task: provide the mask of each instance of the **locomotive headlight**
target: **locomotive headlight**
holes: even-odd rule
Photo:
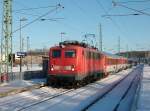
[[[71,67],[72,72],[73,71],[75,70],[74,65],[71,66]]]
[[[72,72],[73,71],[76,69],[72,68]]]
[[[53,71],[54,69],[52,64],[50,70]]]
[[[55,68],[51,68],[51,71],[55,70],[53,69]]]

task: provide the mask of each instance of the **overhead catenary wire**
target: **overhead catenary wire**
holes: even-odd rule
[[[116,22],[115,20],[111,18],[111,16],[106,17],[109,19],[110,19],[114,26],[119,30],[122,35],[127,35],[125,34],[124,33],[124,31],[123,33],[120,27]],[[105,15],[109,15],[108,11],[107,11],[99,0],[96,0],[96,1],[100,8],[104,11]],[[129,43],[130,41],[126,39]],[[125,38],[125,37],[124,36],[124,38]]]
[[[96,1],[98,4],[103,10],[106,15],[109,15],[105,8],[104,7],[99,0],[96,0]],[[120,29],[120,28],[116,22],[110,17],[107,18],[110,19],[114,25],[118,28],[119,31]]]
[[[42,8],[46,9],[45,8],[57,7],[53,5],[51,6],[44,6],[36,7],[32,8],[25,5],[21,2],[20,1],[18,2],[17,0],[16,4],[17,3],[23,7],[23,9],[19,9],[22,11],[16,10],[15,9],[13,13],[16,13],[29,16],[38,17],[42,14],[40,13],[39,13],[34,9],[44,9]],[[61,17],[57,18],[59,17],[55,18],[57,17],[47,18],[48,17],[44,18],[46,17],[42,18],[41,17],[41,21],[47,20],[56,21],[58,20],[56,19],[65,19],[63,18],[59,18]],[[32,11],[35,13],[33,14],[34,13],[29,13],[27,12]],[[57,12],[57,9],[56,10]],[[29,10],[30,11],[28,11],[28,10]],[[60,13],[60,10],[59,11]],[[16,21],[17,21],[17,20],[16,19]]]
[[[110,17],[106,17],[111,20],[111,21],[118,30],[122,33],[120,26],[115,22],[117,21],[115,21],[109,16]],[[104,7],[99,0],[96,0],[96,1],[98,4],[102,9],[106,15],[110,15],[109,14]]]
[[[27,6],[20,1],[15,0],[15,3],[19,4],[19,6],[23,7],[23,10],[22,8],[20,12],[18,8],[18,12],[17,10],[15,11],[14,9],[13,13],[19,13],[25,15],[38,16],[42,15],[40,14],[42,13],[36,12],[38,11],[34,9],[36,8],[37,10],[38,8],[41,9],[45,7],[45,8],[48,7],[46,8],[56,7],[56,5],[54,6],[44,6],[32,8]],[[27,11],[30,12],[28,11],[32,12],[30,11],[34,12],[34,14],[28,13],[27,14]],[[26,9],[27,9],[27,10],[26,11]],[[29,9],[31,10],[28,10]]]
[[[37,17],[41,16],[39,15],[33,14],[21,12],[16,12],[14,13],[19,13],[20,14],[32,16]],[[60,18],[56,17],[58,18],[42,18],[41,21],[47,20],[58,21],[55,19],[63,19],[65,18]]]
[[[150,16],[150,14],[142,11],[140,10],[135,9],[127,6],[119,3],[117,2],[113,2],[115,1],[112,2],[114,6],[120,6],[133,11],[140,13],[144,15]]]
[[[80,11],[81,12],[86,16],[89,18],[91,18],[91,21],[94,21],[92,20],[98,17],[96,16],[97,17],[91,16],[89,16],[89,12],[88,12],[82,7],[74,0],[71,1],[74,3],[74,4]],[[95,38],[98,40],[98,38],[96,36]]]
[[[50,13],[54,12],[55,11],[60,8],[65,8],[63,7],[59,4],[55,7],[57,8],[54,8],[54,9],[47,12],[38,17],[30,22],[15,30],[11,33],[13,33],[18,32],[16,31],[20,30],[20,28],[22,29],[37,21],[44,17]]]
[[[13,12],[15,13],[19,13],[20,14],[32,16],[37,17],[41,15],[34,14],[23,12]]]
[[[57,17],[53,18],[47,18],[43,17],[38,20],[40,20],[44,21],[45,20],[56,21],[54,22],[60,24],[69,29],[73,29],[72,30],[77,32],[81,31],[81,30],[76,27],[73,26],[67,23],[64,23],[57,20],[55,19],[65,19],[63,18],[57,18],[59,17],[55,18]],[[25,10],[19,11],[21,12],[17,11],[14,11],[14,13],[19,13],[24,15],[28,15],[36,17],[39,17],[40,15],[40,14],[35,12],[37,11],[33,9],[33,11],[36,13],[33,14],[29,13]],[[25,5],[21,3],[19,2],[21,1],[18,2],[20,6],[21,5],[25,8],[23,9],[31,9]],[[43,42],[46,43],[48,42]],[[82,33],[84,32],[80,32]],[[45,5],[45,7],[46,7],[46,6]],[[48,8],[48,7],[47,6],[47,8]],[[30,11],[31,11],[32,10],[30,10]],[[19,30],[19,29],[18,28],[18,30]]]
[[[76,0],[72,0],[71,3],[73,3],[76,8],[85,16],[91,19],[91,21],[94,19],[96,18],[93,16],[89,16],[89,12],[88,12],[81,6],[80,5]]]
[[[150,8],[150,7],[148,8],[143,9],[139,10],[142,11],[149,10]]]
[[[117,3],[126,3],[124,4],[129,3],[140,3],[144,2],[142,3],[146,2],[150,2],[150,0],[137,0],[133,1],[121,1]]]
[[[44,7],[39,7],[31,8],[27,8],[21,9],[13,10],[13,12],[19,12],[17,11],[21,12],[20,11],[32,10],[41,9],[53,7],[57,7],[55,6],[42,6]]]
[[[129,14],[112,14],[106,15],[102,15],[102,17],[106,17],[115,16],[133,16],[137,15],[141,15],[143,14],[136,13],[133,13]]]

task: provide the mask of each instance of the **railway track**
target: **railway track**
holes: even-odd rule
[[[66,111],[70,110],[75,111],[87,110],[91,104],[95,99],[96,98],[101,96],[96,96],[92,98],[92,101],[88,101],[91,103],[87,103],[86,99],[82,97],[84,96],[88,98],[89,98],[88,95],[91,90],[95,96],[96,92],[104,93],[100,95],[102,95],[107,92],[111,88],[120,82],[124,77],[128,75],[129,74],[123,74],[121,73],[117,75],[112,75],[108,78],[106,78],[98,82],[94,83],[92,83],[84,87],[82,87],[78,89],[61,89],[49,87],[45,87],[31,91],[24,92],[17,95],[11,96],[6,97],[2,99],[0,99],[0,111],[36,111],[47,111],[52,110],[52,111],[64,109]],[[64,102],[66,102],[69,104],[73,104],[77,102],[78,99],[81,99],[77,105],[76,103],[76,108],[75,106],[68,105],[70,106],[66,107],[65,108],[66,103],[64,105]],[[128,71],[123,71],[123,73],[128,73],[132,70]],[[84,101],[87,104],[83,105]],[[78,107],[78,104],[80,104],[81,106]],[[69,108],[73,108],[75,110],[73,110]],[[103,88],[106,87],[105,89]]]
[[[43,88],[32,90],[34,91],[29,91],[18,94],[14,96],[8,96],[2,99],[0,99],[0,111],[20,111],[33,106],[46,101],[57,97],[69,92],[73,91],[75,89],[65,89],[61,88],[57,89],[59,88],[45,87],[41,87]]]
[[[18,110],[15,111],[20,111],[28,108],[41,103],[49,100],[57,97],[70,92],[74,90],[75,89],[69,89],[71,90],[66,90],[62,92],[49,97],[45,98],[44,99],[33,103],[25,106],[26,107],[23,107]]]
[[[130,75],[129,75],[126,77],[121,81],[117,84],[111,89],[103,95],[98,98],[82,110],[83,111],[130,111],[132,108],[134,104],[134,97],[138,88],[140,84],[139,84],[141,79],[142,69],[143,71],[143,66],[140,66],[138,70],[136,70]]]
[[[112,79],[116,82],[110,85],[112,86],[110,86],[105,89],[110,89],[108,88],[113,87],[113,85],[118,83],[120,81],[126,76],[128,75],[124,75],[124,76],[120,74],[121,75],[117,74],[121,77],[116,76],[118,75],[113,75],[109,78],[104,79],[104,80],[101,81],[103,82],[93,83],[82,88],[80,88],[74,91],[67,93],[64,94],[58,97],[45,101],[43,101],[43,102],[36,105],[34,105],[25,109],[21,110],[22,111],[35,111],[33,110],[40,111],[48,111],[50,110],[55,111],[59,110],[70,111],[82,111],[80,110],[87,105],[87,104],[84,106],[84,104],[82,103],[86,103],[88,102],[85,100],[82,102],[83,101],[79,101],[80,106],[76,105],[78,106],[73,106],[74,103],[77,104],[77,100],[82,100],[83,96],[87,96],[85,95],[89,94],[89,92],[91,89],[94,92],[95,87],[98,91],[99,92],[101,92],[103,88],[107,86],[110,82],[111,80],[112,82]],[[88,98],[90,97],[91,99],[90,94],[88,97]],[[70,106],[66,106],[66,104],[68,105]],[[81,94],[82,96],[80,96]]]

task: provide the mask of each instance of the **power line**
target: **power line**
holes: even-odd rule
[[[38,16],[42,14],[40,13],[39,13],[33,9],[33,10],[29,7],[25,5],[19,1],[14,0],[16,1],[14,2],[20,5],[18,6],[22,5],[20,6],[24,7],[24,9],[30,9],[30,11],[35,11],[33,12],[37,14],[30,14],[23,12],[23,10],[21,11],[15,11],[14,9],[14,13],[20,13],[26,15]],[[53,6],[51,7],[55,7],[57,6]],[[45,7],[49,7],[47,6],[45,6]],[[37,6],[37,8],[38,8],[38,7]],[[24,10],[24,11],[25,11],[26,10]],[[44,6],[43,6],[43,7],[44,7]]]
[[[34,14],[23,12],[13,12],[15,13],[19,13],[20,14],[33,16],[35,17],[36,15],[36,17],[41,15]]]
[[[141,10],[139,11],[142,11],[149,10],[150,8],[146,8]]]
[[[145,15],[150,16],[150,14],[142,11],[140,10],[136,10],[138,9],[131,8],[125,5],[121,4],[120,4],[117,2],[112,1],[114,2],[112,2],[114,6],[118,6],[116,5],[121,6],[130,10],[140,13]]]
[[[78,31],[76,32],[82,31],[80,30],[77,28],[65,23],[59,22],[61,21],[57,21],[54,19],[65,19],[63,18],[43,18],[45,19],[42,18],[38,20],[46,20],[44,19],[49,20],[56,21],[56,23],[59,23],[64,26],[68,28],[68,29],[72,28],[71,29]],[[16,11],[16,12],[13,13],[18,13],[26,15],[31,15],[32,16],[39,17],[39,14],[28,14],[30,13]],[[22,4],[20,5],[23,5],[24,7],[28,7]],[[26,8],[24,9],[28,9],[30,8]],[[33,11],[35,11],[34,9]],[[45,43],[47,43],[46,41]],[[19,4],[20,4],[20,3],[19,2]],[[18,30],[19,30],[19,29],[18,28]],[[82,32],[82,33],[83,33],[84,32]]]
[[[15,9],[13,13],[17,13],[25,15],[33,16],[34,17],[38,17],[42,15],[34,10],[36,9],[40,9],[44,8],[57,7],[55,6],[44,6],[31,8],[23,4],[19,1],[20,2],[17,1],[18,4],[23,6],[25,8],[16,10]],[[55,19],[64,19],[62,18],[43,18],[45,19],[42,18],[41,20],[45,20],[58,21]],[[32,11],[31,10],[35,12],[37,14],[28,13],[24,11],[28,10]],[[56,10],[57,10],[57,9],[56,8]]]
[[[124,4],[129,3],[139,3],[146,2],[150,2],[150,0],[139,0],[137,1],[131,1],[119,2],[117,3],[126,3]]]
[[[58,4],[55,9],[49,11],[40,16],[28,23],[17,29],[14,31],[12,32],[14,33],[18,31],[19,29],[20,31],[20,28],[22,29],[37,21],[38,20],[39,20],[43,17],[49,14],[50,13],[54,12],[55,11],[60,8],[65,8],[63,7],[59,4]]]
[[[138,13],[132,13],[130,14],[112,14],[106,15],[102,15],[102,17],[106,17],[115,16],[131,16],[142,15]]]
[[[103,10],[106,15],[110,15],[108,13],[104,7],[101,3],[100,1],[96,0],[96,1],[98,4]],[[120,27],[110,16],[107,18],[110,19],[114,25],[115,26],[116,26],[118,30],[120,30],[120,32],[122,32],[120,29]]]
[[[39,17],[41,15],[32,14],[21,12],[16,12],[14,13],[19,13],[24,15],[28,15],[36,17]],[[56,17],[58,18],[42,18],[41,21],[47,20],[56,21],[58,20],[56,19],[63,19],[65,18],[60,18]]]
[[[74,4],[84,15],[86,12],[83,8],[78,5],[79,4],[74,1],[74,0],[70,1],[75,3]]]
[[[42,6],[44,7],[39,7],[31,8],[27,8],[15,10],[12,11],[14,12],[22,11],[31,10],[41,9],[46,8],[55,7],[57,6]]]
[[[71,3],[73,2],[74,6],[76,6],[80,11],[81,12],[86,16],[89,18],[93,19],[92,20],[96,18],[92,16],[89,16],[89,13],[82,7],[76,2],[78,1],[72,0]]]
[[[109,16],[109,17],[106,18],[110,19],[114,26],[119,30],[122,35],[127,35],[123,33],[120,27],[116,22],[116,21]],[[106,15],[109,15],[108,11],[107,11],[99,0],[96,0],[96,1],[100,7],[101,9],[102,7],[102,9]],[[130,41],[126,39],[129,43]]]
[[[139,10],[142,11],[149,10],[150,8],[146,8],[144,9]]]

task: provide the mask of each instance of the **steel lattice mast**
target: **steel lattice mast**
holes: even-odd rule
[[[0,72],[1,70],[0,74],[1,72],[1,80],[5,82],[6,82],[8,77],[10,77],[9,75],[12,71],[12,56],[9,55],[12,55],[12,0],[3,0],[3,11],[2,26],[2,30],[1,45],[1,65],[0,70],[1,68]]]

